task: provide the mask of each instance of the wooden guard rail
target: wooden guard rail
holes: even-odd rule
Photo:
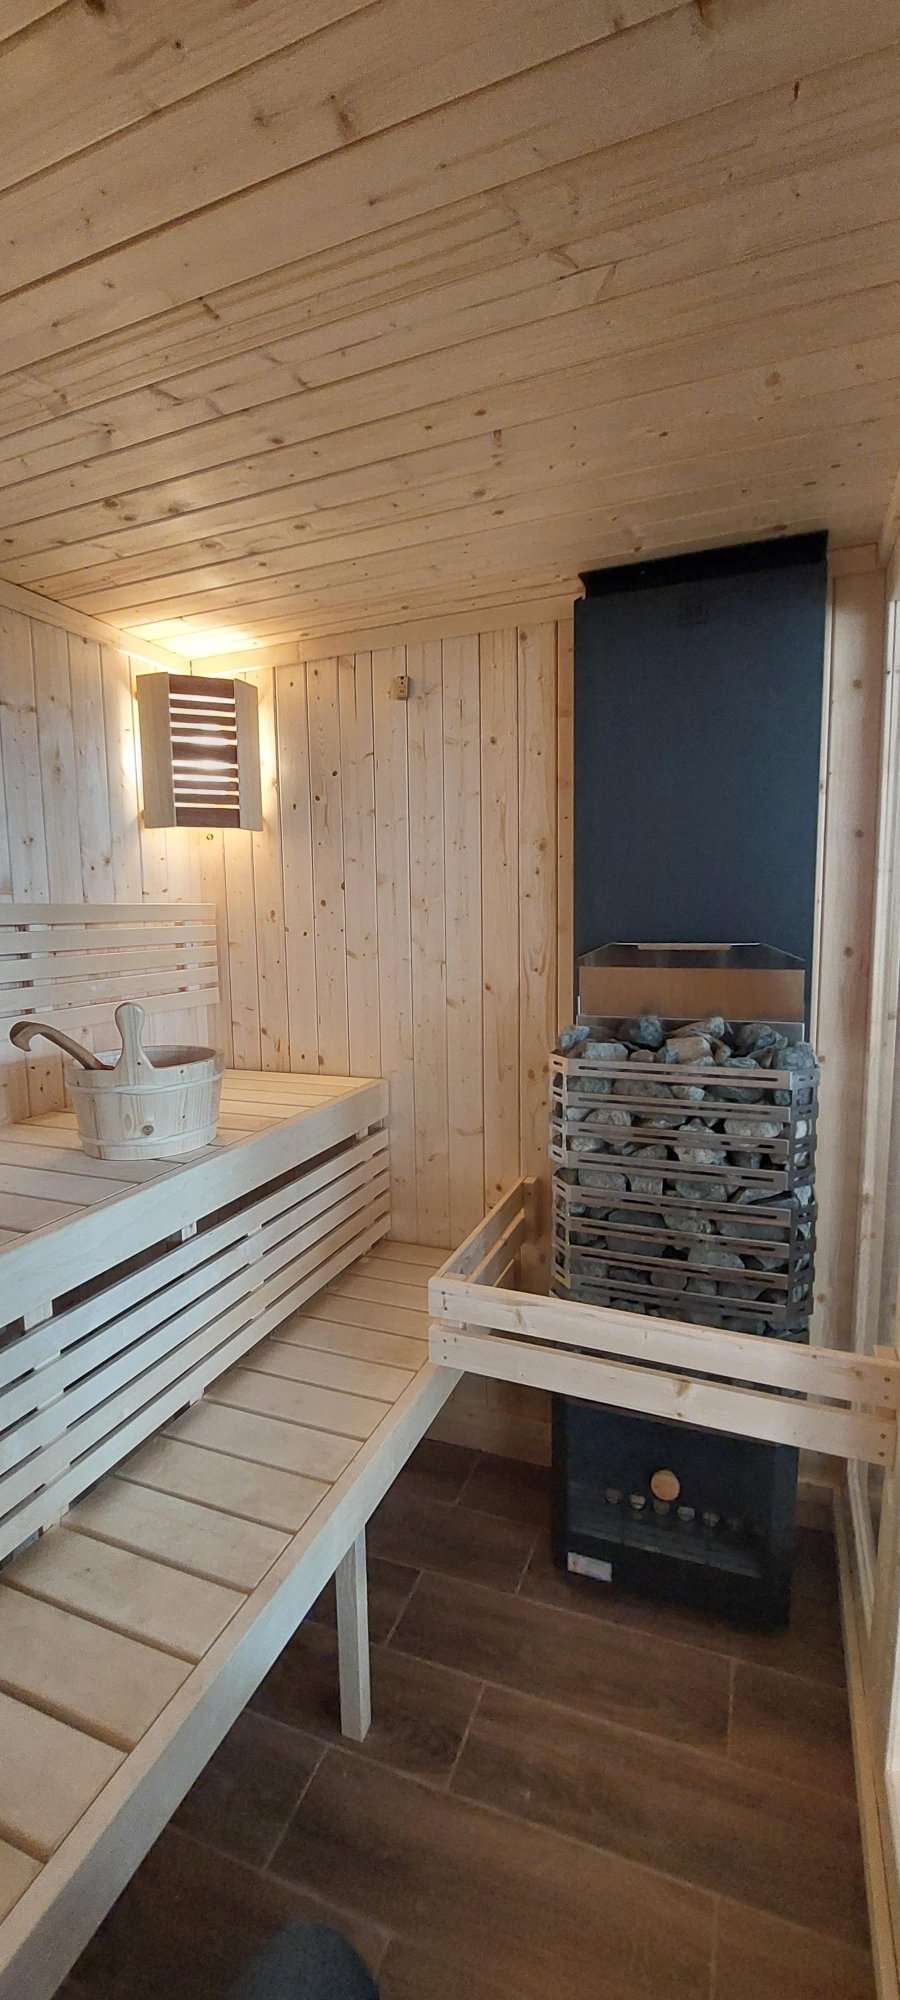
[[[890,1467],[895,1458],[900,1388],[900,1355],[862,1355],[625,1312],[504,1287],[521,1250],[534,1235],[536,1183],[521,1179],[495,1206],[429,1283],[430,1357],[442,1365],[697,1426]]]

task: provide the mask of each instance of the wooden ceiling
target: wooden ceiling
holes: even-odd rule
[[[784,531],[828,527],[836,544],[877,539],[892,508],[900,450],[900,11],[892,0],[334,0],[0,0],[0,577],[190,655],[557,592],[584,567]]]

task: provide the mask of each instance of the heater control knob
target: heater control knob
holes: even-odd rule
[[[677,1500],[681,1492],[681,1482],[675,1473],[670,1469],[663,1468],[655,1471],[650,1480],[650,1488],[653,1495],[657,1500],[671,1503]]]

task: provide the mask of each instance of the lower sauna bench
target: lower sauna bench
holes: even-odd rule
[[[0,1549],[15,1548],[0,1572],[0,1996],[5,2000],[48,2000],[332,1574],[337,1576],[342,1725],[357,1737],[369,1726],[365,1525],[459,1378],[428,1360],[427,1282],[447,1252],[380,1240],[388,1227],[386,1091],[382,1083],[237,1075],[227,1080],[218,1145],[186,1162],[123,1170],[126,1189],[78,1152],[69,1114],[50,1114],[2,1132],[0,1161],[34,1160],[29,1187],[0,1251],[5,1315],[19,1310],[0,1347]],[[23,1550],[21,1524],[46,1530]],[[82,1202],[61,1186],[83,1173]],[[41,1226],[35,1211],[56,1201],[56,1213]],[[105,1176],[113,1195],[87,1191]]]

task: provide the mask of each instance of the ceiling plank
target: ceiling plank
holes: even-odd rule
[[[711,14],[688,4],[631,30],[442,105],[434,114],[377,133],[304,165],[284,170],[227,200],[210,197],[211,205],[103,255],[94,239],[83,253],[92,259],[65,271],[41,258],[39,244],[17,205],[0,235],[7,284],[20,289],[5,301],[0,319],[0,368],[6,370],[272,268],[274,264],[368,234],[382,224],[421,214],[601,146],[611,149],[632,137],[781,86],[796,104],[820,71],[892,47],[897,28],[895,0],[869,0],[866,9],[836,8],[827,0],[754,0],[720,0]],[[69,256],[79,254],[76,220],[82,209],[75,189],[68,190]],[[128,227],[154,230],[155,214],[139,224],[132,209]],[[104,229],[104,202],[92,227]],[[216,155],[228,155],[218,129]],[[90,187],[97,186],[98,162],[93,162]]]

